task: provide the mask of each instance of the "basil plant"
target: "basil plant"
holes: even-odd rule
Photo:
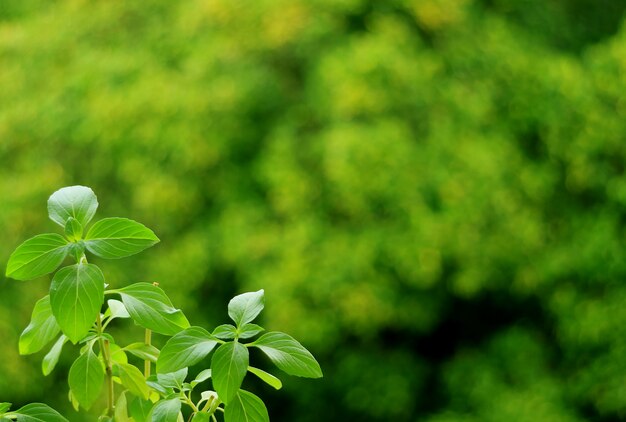
[[[106,259],[119,259],[139,253],[160,241],[154,232],[140,223],[127,218],[111,217],[92,222],[98,207],[96,195],[89,187],[71,186],[55,191],[48,200],[49,218],[60,227],[62,232],[41,234],[25,241],[10,256],[6,269],[6,276],[18,280],[28,280],[53,273],[49,294],[35,303],[30,322],[19,338],[19,353],[24,355],[37,353],[51,345],[42,360],[42,373],[47,376],[53,371],[66,344],[77,346],[76,357],[68,373],[68,397],[76,411],[89,410],[97,403],[104,407],[99,421],[136,422],[184,422],[186,415],[189,421],[262,422],[269,421],[268,411],[259,396],[242,388],[244,379],[249,372],[277,390],[283,386],[277,377],[250,364],[249,348],[259,348],[282,372],[299,377],[320,378],[323,372],[312,354],[293,338],[283,332],[269,332],[253,322],[264,308],[264,290],[234,296],[227,306],[231,323],[217,326],[212,330],[192,325],[181,310],[176,308],[158,284],[142,282],[123,286],[108,286],[103,271],[87,259],[92,255]],[[66,418],[45,404],[33,403],[11,412],[11,403],[0,403],[0,421],[66,421]],[[132,321],[145,330],[142,340],[128,344],[119,344],[106,328],[115,319]],[[152,332],[170,337],[161,350],[152,344]],[[202,370],[192,379],[188,379],[188,368],[198,364]]]

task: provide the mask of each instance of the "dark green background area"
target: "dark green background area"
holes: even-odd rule
[[[247,387],[266,399],[273,421],[320,421],[532,422],[617,421],[626,419],[626,28],[623,2],[612,0],[313,0],[65,1],[1,0],[0,13],[0,267],[23,239],[56,228],[46,217],[46,197],[62,186],[80,184],[92,187],[102,203],[96,217],[127,216],[155,230],[163,242],[140,255],[118,261],[95,260],[115,288],[139,281],[158,281],[194,324],[211,328],[226,321],[226,302],[236,293],[265,288],[267,304],[260,323],[295,336],[318,357],[326,377],[309,381],[284,376],[281,392],[248,380]],[[0,400],[18,403],[44,400],[77,421],[85,419],[68,408],[65,374],[77,348],[68,348],[56,372],[44,378],[39,368],[42,355],[19,357],[16,339],[27,324],[34,302],[48,290],[49,277],[25,283],[0,278]],[[125,341],[141,340],[142,330],[118,324],[114,333]],[[256,354],[260,367],[272,367]]]

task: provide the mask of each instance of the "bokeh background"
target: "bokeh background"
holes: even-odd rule
[[[212,326],[226,322],[226,302],[234,293],[265,288],[268,302],[261,323],[296,336],[318,357],[326,377],[314,381],[285,377],[282,392],[252,383],[246,385],[266,399],[273,421],[573,422],[626,420],[626,37],[625,2],[613,0],[141,0],[0,0],[0,268],[20,241],[56,227],[46,216],[46,198],[62,185],[91,185],[101,202],[97,217],[128,216],[154,229],[163,242],[140,255],[118,261],[97,261],[114,287],[140,281],[159,281],[194,324]],[[48,290],[49,277],[25,283],[9,280],[0,276],[0,399],[17,403],[43,401],[67,413],[73,421],[85,419],[68,409],[65,375],[76,349],[67,348],[57,371],[44,379],[39,368],[42,355],[18,357],[17,338],[28,322],[34,302]],[[141,338],[141,329],[119,327],[121,337]]]

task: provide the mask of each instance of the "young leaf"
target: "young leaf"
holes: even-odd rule
[[[264,307],[264,290],[258,290],[260,291],[245,293],[232,298],[228,305],[228,314],[238,327],[250,322],[255,319]]]
[[[27,240],[19,246],[11,255],[7,264],[6,276],[19,280],[30,280],[47,274],[53,271],[61,264],[68,254],[69,250],[68,241],[60,235],[52,233],[53,234],[41,234]]]
[[[65,418],[55,410],[44,404],[38,403],[31,403],[11,413],[17,416],[16,420],[19,422],[68,422],[66,418]]]
[[[19,354],[26,355],[38,352],[56,336],[60,332],[60,328],[55,319],[52,313],[49,296],[45,296],[36,303],[32,312],[31,321],[22,333],[19,340]]]
[[[249,361],[249,354],[247,348],[238,342],[224,343],[218,348],[214,354],[211,362],[213,385],[221,400],[226,404],[230,403],[240,387],[246,374]]]
[[[278,368],[291,375],[310,378],[319,378],[323,376],[320,366],[311,353],[298,342],[287,334],[279,332],[268,332],[250,345],[260,348]]]
[[[122,392],[119,397],[115,405],[115,410],[114,414],[115,418],[115,422],[132,422],[128,415],[128,405],[126,397],[126,392]]]
[[[85,238],[85,244],[87,249],[91,252],[100,257],[108,259],[115,259],[129,256],[138,253],[159,242],[158,237],[149,229],[143,225],[135,221],[124,218],[105,218],[95,223],[88,232]]]
[[[215,328],[212,334],[215,337],[226,340],[233,339],[237,337],[237,328],[230,324],[224,324]]]
[[[261,333],[266,330],[265,329],[259,325],[248,323],[239,328],[238,333],[239,331],[238,337],[241,339],[247,339],[255,336]]]
[[[211,378],[211,369],[206,369],[202,371],[201,371],[191,383],[192,388],[194,387],[200,383],[205,381],[210,378]]]
[[[217,341],[207,331],[200,327],[190,327],[178,333],[169,339],[161,351],[157,363],[157,373],[166,373],[173,372],[186,367],[192,366],[206,357],[213,349],[217,345]]]
[[[224,416],[225,422],[269,422],[269,417],[267,409],[265,405],[261,399],[255,395],[249,392],[243,390],[239,390],[230,404],[226,405]]]
[[[64,227],[69,217],[75,218],[84,228],[94,216],[98,206],[98,202],[95,194],[90,188],[82,186],[72,186],[60,189],[52,194],[48,200],[48,207],[49,217],[56,223]]]
[[[123,302],[128,312],[136,323],[143,327],[164,335],[173,335],[190,326],[188,321],[182,312],[178,309],[174,308],[171,302],[161,288],[148,283],[137,283],[116,291],[120,294]]]
[[[62,334],[50,350],[44,357],[42,361],[42,371],[45,376],[49,375],[53,370],[58,362],[63,346],[67,342],[68,338]]]
[[[154,363],[156,363],[159,356],[160,352],[156,347],[142,343],[132,343],[123,349],[143,360],[148,360]]]
[[[147,384],[143,375],[134,365],[120,363],[115,365],[119,372],[119,376],[123,386],[127,388],[131,393],[146,400],[149,398],[150,393],[150,389]]]
[[[105,374],[102,364],[94,352],[89,347],[86,352],[78,357],[71,367],[69,373],[68,379],[70,388],[75,398],[84,409],[88,410],[98,397],[103,385]]]
[[[100,269],[95,264],[85,264],[81,263],[63,268],[54,275],[50,290],[50,299],[52,312],[65,335],[75,344],[85,336],[93,324],[101,308],[104,298],[104,277]]]
[[[192,422],[210,422],[211,420],[211,415],[207,414],[209,413],[202,412],[199,412],[195,413],[192,419]]]
[[[125,352],[121,347],[116,344],[111,342],[111,340],[109,340],[110,355],[112,362],[119,364],[127,364],[128,362],[128,358]],[[105,335],[106,337],[106,332]]]
[[[282,389],[282,382],[276,377],[258,368],[253,367],[249,366],[248,371],[252,373],[271,386],[277,390]]]
[[[12,405],[12,403],[5,402],[1,402],[0,405],[0,415],[5,413],[9,410]]]
[[[82,236],[83,232],[83,227],[79,221],[73,217],[69,217],[65,224],[64,232],[66,236],[70,241],[74,242],[80,240]]]
[[[150,416],[150,412],[154,404],[151,401],[142,399],[137,397],[134,397],[128,401],[128,409],[129,415],[133,418],[135,422],[151,422]]]
[[[123,303],[119,301],[114,299],[107,300],[107,302],[110,313],[111,318],[130,318],[130,315],[126,309]]]
[[[151,414],[151,418],[152,422],[177,422],[179,413],[181,408],[181,401],[177,398],[172,399],[159,401],[152,410]]]

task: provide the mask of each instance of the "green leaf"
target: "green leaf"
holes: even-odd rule
[[[148,345],[144,343],[133,343],[123,348],[125,350],[141,359],[156,363],[160,353],[159,349],[151,345]]]
[[[233,339],[237,337],[237,328],[230,324],[224,324],[215,328],[212,334],[213,336],[218,338],[227,340],[229,339]]]
[[[19,280],[27,280],[36,278],[52,272],[61,264],[68,254],[69,250],[68,241],[60,235],[52,233],[53,234],[41,234],[27,240],[19,246],[11,255],[7,264],[6,276]]]
[[[192,382],[191,380],[191,386],[194,387],[200,383],[205,381],[210,378],[211,378],[211,369],[205,369],[198,374]]]
[[[109,299],[107,303],[111,318],[130,318],[130,315],[126,309],[123,303],[119,301],[114,299]]]
[[[235,396],[233,401],[225,407],[224,418],[225,422],[269,422],[269,417],[267,409],[265,405],[261,399],[255,395],[249,392],[240,389]]]
[[[70,243],[68,246],[69,251],[68,254],[71,257],[78,263],[80,262],[85,253],[85,246],[83,241],[80,241],[76,243]]]
[[[241,326],[254,320],[263,309],[264,307],[264,290],[258,290],[260,291],[245,293],[232,298],[228,305],[228,313],[231,318],[236,324],[237,326]]]
[[[128,364],[128,358],[125,352],[121,347],[111,341],[113,340],[110,338],[109,343],[110,355],[112,362],[117,363],[124,364]],[[99,354],[99,357],[102,358],[101,354]],[[108,333],[104,333],[105,336]]]
[[[48,200],[48,207],[49,217],[56,223],[62,227],[65,227],[67,220],[71,217],[75,218],[84,227],[91,221],[98,207],[98,202],[95,194],[90,188],[82,186],[73,186],[60,189],[52,194]]]
[[[74,397],[83,408],[88,411],[98,397],[103,385],[105,374],[104,369],[102,364],[94,352],[89,347],[86,352],[78,357],[71,367],[69,373],[69,385]]]
[[[138,368],[129,364],[119,363],[115,365],[119,372],[119,376],[122,382],[122,385],[128,389],[133,394],[144,399],[148,399],[150,394],[150,389],[146,383],[144,376]]]
[[[239,328],[238,333],[239,331],[238,337],[242,339],[247,339],[255,336],[265,331],[265,329],[258,325],[249,323],[244,325],[244,326]]]
[[[161,288],[148,283],[137,283],[116,291],[114,291],[120,294],[123,302],[128,312],[136,323],[143,327],[164,335],[173,335],[190,326],[188,321],[182,312],[178,309],[174,308],[171,302]]]
[[[152,410],[151,415],[151,420],[154,422],[177,422],[179,413],[181,409],[181,401],[177,398],[172,399],[159,401]]]
[[[175,372],[164,374],[157,374],[157,380],[160,385],[166,388],[181,388],[188,373],[188,369],[186,367]]]
[[[271,386],[277,390],[282,389],[282,382],[276,377],[258,368],[253,367],[249,366],[248,371],[252,373]]]
[[[115,422],[131,422],[128,413],[128,405],[126,396],[126,392],[122,392],[119,396],[117,401],[115,405],[115,410],[114,414],[115,418]]]
[[[38,403],[31,403],[11,413],[17,416],[17,422],[68,422],[66,418],[65,418],[55,410],[44,404]]]
[[[5,402],[1,402],[3,403],[0,403],[0,414],[4,414],[5,413],[9,410],[12,405],[12,403]]]
[[[247,348],[238,342],[224,343],[217,349],[213,356],[211,364],[212,372],[213,385],[221,400],[227,404],[231,401],[239,389],[246,374],[249,361],[249,354]]]
[[[135,422],[151,422],[150,417],[150,413],[153,406],[152,402],[148,400],[144,400],[138,397],[134,397],[128,401],[128,407],[129,415],[133,418]]]
[[[19,341],[19,354],[26,355],[38,352],[45,346],[60,332],[60,328],[56,321],[51,309],[49,296],[45,296],[36,303],[33,310],[30,323],[21,334]]]
[[[75,344],[83,338],[88,332],[100,311],[104,298],[104,277],[100,269],[94,264],[81,264],[66,267],[57,272],[53,278],[50,290],[50,300],[53,313],[64,334]]]
[[[64,232],[67,238],[72,242],[80,240],[82,236],[83,232],[83,227],[79,221],[73,217],[69,217],[65,224]]]
[[[129,256],[138,253],[159,242],[158,237],[149,229],[143,225],[135,221],[124,218],[105,218],[95,223],[88,232],[85,238],[85,244],[87,249],[91,252],[100,257],[108,259],[115,259]]]
[[[53,370],[58,362],[62,349],[64,345],[68,339],[65,335],[61,335],[50,350],[44,357],[42,361],[42,371],[45,376],[49,375]]]
[[[206,357],[213,349],[217,344],[216,339],[204,329],[200,327],[190,327],[178,333],[169,339],[161,351],[157,363],[157,373],[167,373],[176,371],[180,369],[194,365]]]
[[[210,422],[211,420],[211,415],[207,414],[209,413],[202,412],[199,412],[195,413],[192,419],[192,422]]]
[[[310,378],[319,378],[323,376],[320,366],[311,353],[297,341],[285,333],[277,332],[268,332],[250,345],[260,348],[272,361],[278,368],[291,375]]]

